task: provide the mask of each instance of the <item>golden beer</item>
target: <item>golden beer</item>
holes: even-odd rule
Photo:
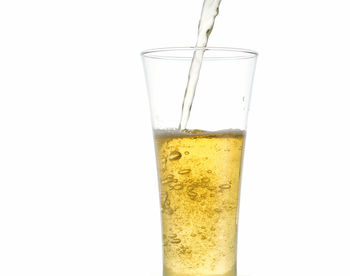
[[[236,251],[237,229],[240,183],[240,176],[245,135],[243,131],[228,130],[216,132],[192,131],[169,131],[155,131],[155,141],[160,189],[160,195],[162,216],[164,276],[236,276]]]

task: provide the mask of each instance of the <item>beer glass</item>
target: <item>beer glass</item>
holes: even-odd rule
[[[169,48],[149,50],[142,53],[148,91],[156,154],[160,196],[163,248],[163,276],[236,276],[237,228],[242,165],[248,113],[257,54],[253,51],[233,48]],[[185,129],[179,129],[185,89],[192,58],[195,51],[204,51],[200,74],[188,121]]]

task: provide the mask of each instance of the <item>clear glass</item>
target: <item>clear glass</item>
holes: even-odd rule
[[[237,230],[240,184],[248,112],[257,54],[253,51],[241,49],[207,47],[209,48],[169,48],[149,50],[142,53],[148,91],[156,152],[162,221],[163,245],[163,276],[236,276]],[[205,50],[198,84],[186,130],[178,130],[183,100],[193,53],[197,50]]]

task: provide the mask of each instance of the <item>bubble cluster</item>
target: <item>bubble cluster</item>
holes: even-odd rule
[[[178,253],[183,255],[187,254],[187,255],[192,253],[192,250],[187,246],[181,245],[178,249]]]

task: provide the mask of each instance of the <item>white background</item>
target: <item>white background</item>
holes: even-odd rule
[[[34,0],[1,0],[0,5],[0,276],[49,275],[160,276],[161,264],[160,223],[155,164],[146,89],[139,52],[146,48],[169,46],[192,46],[195,40],[202,0],[128,0],[124,1]],[[317,0],[224,0],[209,45],[214,46],[231,46],[255,49],[259,54],[249,123],[242,196],[239,243],[239,270],[241,275],[262,276],[350,275],[350,188],[349,164],[350,72],[349,8],[346,0],[321,1]]]

